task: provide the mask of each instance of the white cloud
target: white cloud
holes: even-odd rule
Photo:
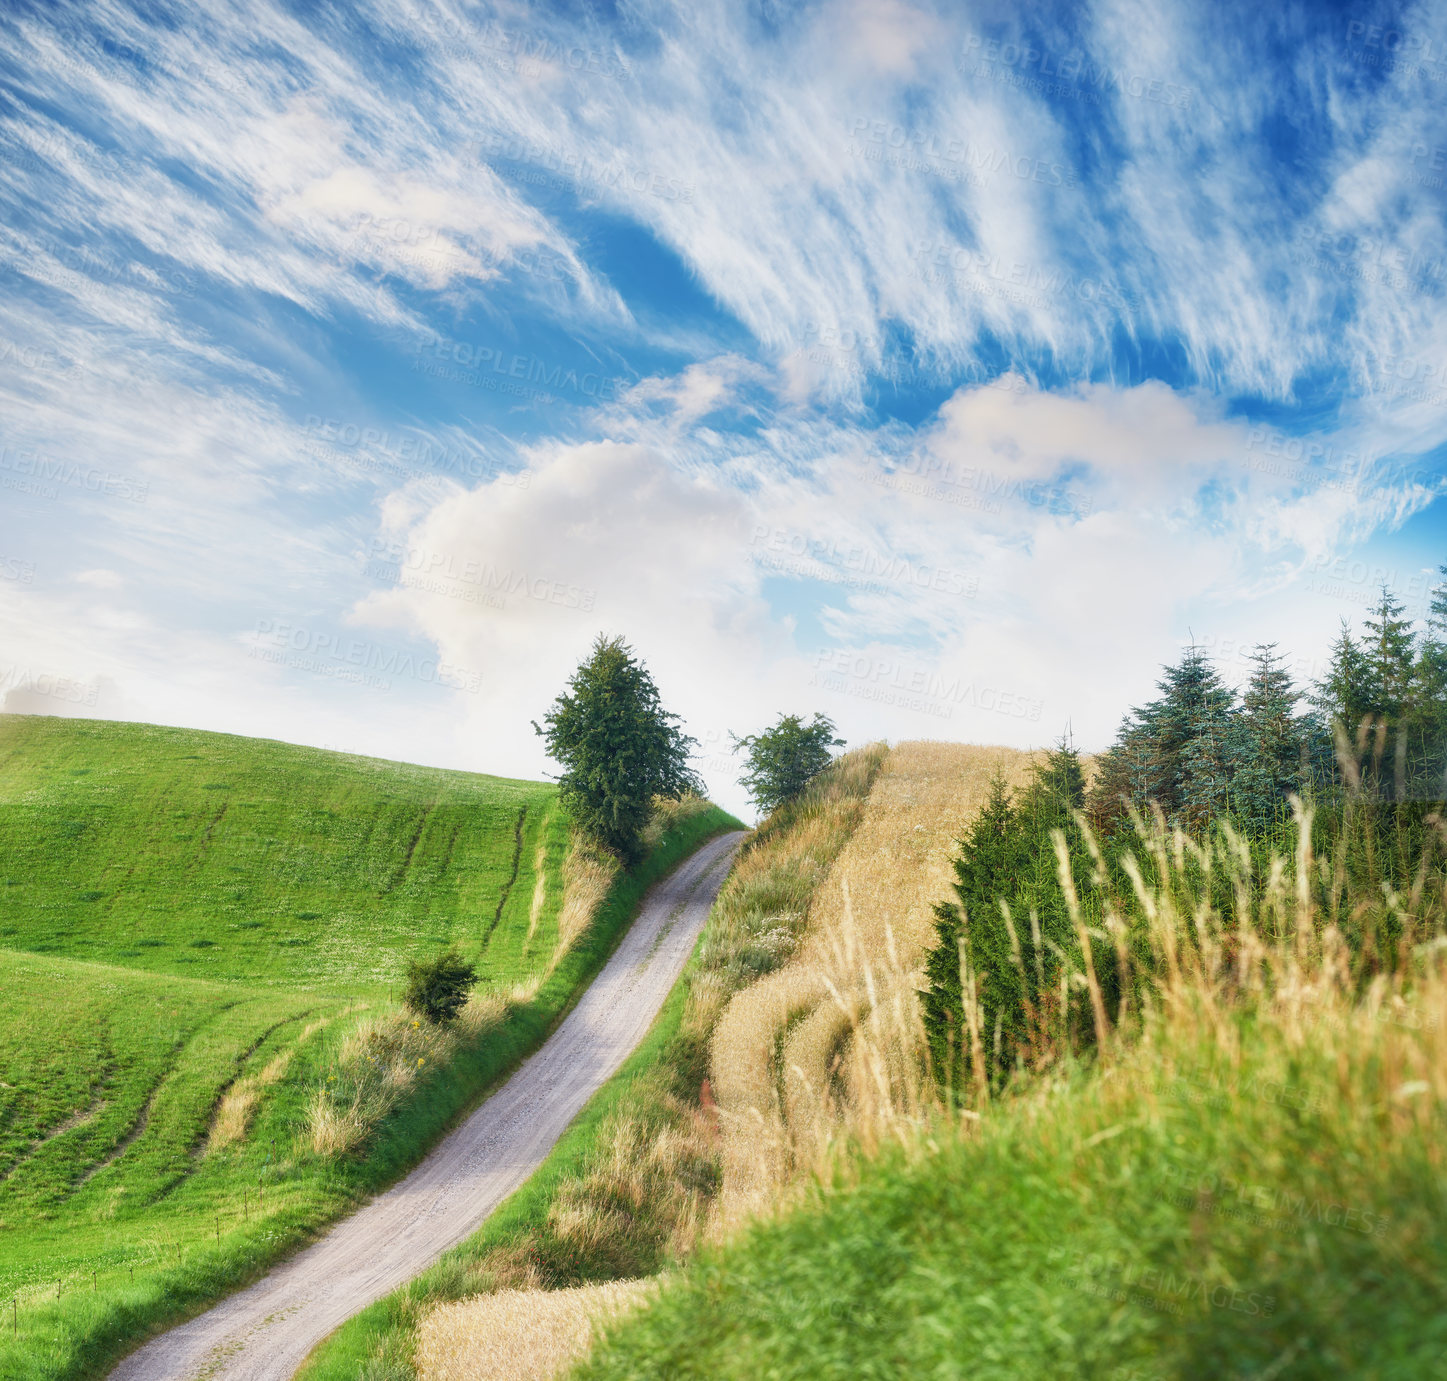
[[[1081,35],[1037,29],[1058,50],[1085,43],[1079,119],[1037,96],[1015,58],[979,71],[985,37],[1010,32],[1011,15],[922,9],[894,0],[837,0],[798,14],[644,1],[617,31],[518,5],[491,16],[446,4],[371,16],[389,60],[354,44],[348,12],[222,9],[169,29],[103,3],[87,19],[144,55],[140,67],[32,15],[9,24],[29,116],[4,123],[18,153],[0,171],[9,216],[0,249],[31,288],[0,307],[3,440],[84,468],[59,499],[17,499],[4,555],[38,548],[34,583],[0,588],[13,703],[33,708],[59,676],[99,712],[207,724],[532,775],[544,766],[528,726],[600,630],[627,634],[710,751],[710,780],[736,804],[722,741],[785,710],[834,712],[849,737],[937,735],[1026,743],[1053,737],[1066,718],[1096,747],[1182,632],[1322,638],[1339,610],[1310,584],[1328,556],[1403,525],[1443,488],[1400,471],[1447,436],[1438,370],[1447,342],[1440,295],[1447,237],[1417,149],[1447,147],[1443,115],[1403,73],[1358,92],[1322,34],[1303,34],[1288,67],[1260,68],[1212,40],[1213,15],[1122,0],[1092,6]],[[322,357],[355,322],[404,340],[482,318],[510,341],[534,327],[651,372],[616,401],[524,442],[462,414],[446,426],[411,415],[412,397]],[[645,281],[620,297],[604,270],[618,225],[645,228],[755,340],[700,309],[686,321]],[[1220,400],[1254,393],[1311,415],[1312,444],[1368,458],[1344,471],[1292,457]],[[928,415],[913,425],[875,419],[864,400],[893,382]],[[402,430],[470,463],[441,473],[396,439]],[[312,407],[356,414],[345,436],[291,419]],[[430,670],[350,679],[359,664],[395,666],[433,648]],[[1305,92],[1314,123],[1280,134],[1282,105]],[[1309,413],[1316,387],[1341,400],[1340,417]],[[95,476],[144,490],[143,501],[99,491]],[[1149,83],[1192,93],[1186,104],[1146,98]],[[1165,382],[1126,385],[1166,353]],[[438,657],[469,684],[438,681]]]

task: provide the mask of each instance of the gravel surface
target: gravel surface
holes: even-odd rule
[[[489,1214],[530,1176],[587,1100],[618,1068],[646,1033],[691,953],[742,834],[734,832],[706,844],[649,892],[632,926],[607,964],[559,1028],[510,1078],[408,1176],[253,1285],[192,1320],[154,1338],[112,1371],[113,1381],[284,1381],[324,1337],[364,1307],[398,1287],[475,1230]]]

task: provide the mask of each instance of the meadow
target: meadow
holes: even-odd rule
[[[168,973],[360,997],[387,993],[408,959],[456,941],[471,958],[487,948],[494,976],[521,976],[546,952],[552,936],[526,924],[535,877],[545,870],[556,882],[567,841],[552,786],[357,757],[276,742],[157,726],[28,716],[0,717],[0,946]]]
[[[674,807],[651,833],[645,863],[623,876],[573,845],[551,786],[354,758],[264,741],[141,725],[6,716],[0,727],[0,1187],[0,1296],[9,1306],[0,1339],[0,1375],[55,1378],[95,1375],[151,1330],[184,1317],[247,1280],[398,1175],[544,1037],[610,952],[647,883],[733,821],[702,801]],[[458,1023],[444,1031],[416,1023],[393,997],[409,958],[454,943],[479,967],[480,984]]]

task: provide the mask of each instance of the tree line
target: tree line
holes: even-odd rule
[[[1229,824],[1264,868],[1272,850],[1291,844],[1296,825],[1292,797],[1311,807],[1315,846],[1337,842],[1344,865],[1400,887],[1422,862],[1431,839],[1430,814],[1447,796],[1447,591],[1446,582],[1435,587],[1424,627],[1417,628],[1385,587],[1357,633],[1344,621],[1321,678],[1307,686],[1295,685],[1273,643],[1256,646],[1239,694],[1196,645],[1162,671],[1155,698],[1125,714],[1113,744],[1096,761],[1089,788],[1080,755],[1067,738],[1047,753],[1018,793],[997,775],[982,810],[958,845],[953,898],[936,907],[934,946],[928,955],[922,1003],[932,1057],[947,1082],[961,1088],[969,1071],[964,1036],[963,955],[984,1027],[981,1040],[993,1079],[1039,1055],[1038,1042],[1069,998],[1060,981],[1087,959],[1060,878],[1126,880],[1122,865],[1134,842],[1134,819],[1159,810],[1168,823],[1198,837]],[[1108,1003],[1115,998],[1114,958],[1105,944],[1091,958]]]
[[[1089,804],[1091,822],[1108,834],[1134,806],[1157,802],[1171,821],[1196,830],[1224,817],[1249,831],[1258,831],[1281,817],[1290,794],[1325,793],[1341,783],[1343,770],[1356,770],[1374,794],[1390,799],[1441,800],[1447,793],[1447,582],[1435,587],[1424,628],[1417,629],[1385,586],[1357,634],[1344,619],[1323,676],[1311,687],[1295,687],[1272,643],[1256,647],[1243,694],[1238,698],[1199,648],[1192,647],[1177,666],[1164,668],[1157,699],[1126,714],[1113,745],[1100,761]]]

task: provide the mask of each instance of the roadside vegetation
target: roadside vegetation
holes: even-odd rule
[[[597,1344],[576,1377],[1048,1376],[1134,1380],[1211,1376],[1420,1378],[1447,1368],[1447,1199],[1442,1191],[1447,1103],[1447,829],[1440,814],[1447,720],[1447,593],[1439,589],[1426,630],[1413,630],[1385,591],[1359,636],[1344,627],[1325,678],[1304,695],[1264,646],[1239,699],[1197,648],[1164,674],[1158,699],[1128,715],[1114,747],[1089,764],[1064,741],[1018,776],[985,775],[949,879],[937,892],[921,969],[865,946],[840,957],[865,979],[865,1000],[839,1005],[836,1069],[870,1076],[833,1082],[842,1105],[812,1161],[799,1155],[784,1083],[774,1095],[783,1152],[755,1156],[759,1191],[726,1233]],[[781,1052],[807,1027],[790,1013]],[[770,1098],[756,1091],[752,1108],[767,1128]],[[878,969],[912,976],[919,999]],[[810,1172],[790,1187],[790,1156]]]
[[[1276,859],[1263,883],[1239,842],[1224,834],[1208,849],[1162,823],[1142,822],[1136,845],[1139,883],[1107,895],[1134,1003],[1112,1012],[1099,985],[1077,967],[1068,986],[1103,1017],[1090,1054],[1072,1053],[1063,1014],[1056,1013],[1057,1060],[1000,1095],[982,1078],[957,1111],[895,1101],[890,1137],[842,1152],[796,1213],[756,1223],[667,1282],[657,1304],[620,1323],[577,1374],[589,1378],[961,1374],[985,1378],[1420,1377],[1438,1374],[1447,1355],[1447,1198],[1442,1191],[1447,1125],[1447,984],[1441,962],[1447,911],[1440,871],[1426,870],[1410,895],[1352,883],[1328,905],[1321,889],[1346,861],[1301,849]],[[1399,959],[1388,967],[1362,964],[1347,927],[1363,919],[1376,931],[1400,926]],[[978,1040],[982,1013],[974,1002],[967,1017]]]
[[[630,873],[571,838],[553,787],[356,759],[283,745],[151,726],[5,716],[0,722],[0,921],[8,931],[0,957],[0,1292],[9,1326],[0,1331],[0,1374],[53,1379],[97,1374],[152,1330],[185,1317],[247,1280],[405,1171],[448,1125],[542,1040],[611,951],[644,888],[714,834],[738,824],[697,797],[661,810],[643,838],[644,860]],[[433,1025],[401,1004],[405,966],[453,944],[480,979],[453,1021]],[[234,916],[261,915],[260,932],[310,935],[314,973],[295,954],[307,946],[235,944],[219,961],[189,938],[219,932],[208,906],[226,887]],[[167,941],[126,954],[125,926]],[[65,923],[81,907],[107,906],[110,920]],[[98,964],[77,956],[114,953],[121,964]],[[223,813],[213,780],[235,797]],[[65,869],[64,838],[82,841]]]
[[[392,1381],[396,1378],[460,1376],[487,1360],[519,1356],[505,1332],[518,1317],[548,1321],[562,1350],[595,1303],[611,1314],[617,1294],[572,1293],[576,1288],[649,1276],[695,1252],[714,1210],[723,1170],[717,1108],[708,1082],[710,1045],[719,1016],[735,993],[788,962],[819,888],[860,822],[887,751],[877,744],[843,755],[770,816],[742,847],[714,907],[696,953],[643,1044],[581,1114],[537,1173],[466,1242],[399,1291],[356,1316],[318,1349],[302,1374],[309,1381]],[[556,1291],[568,1291],[566,1307],[552,1303]]]

